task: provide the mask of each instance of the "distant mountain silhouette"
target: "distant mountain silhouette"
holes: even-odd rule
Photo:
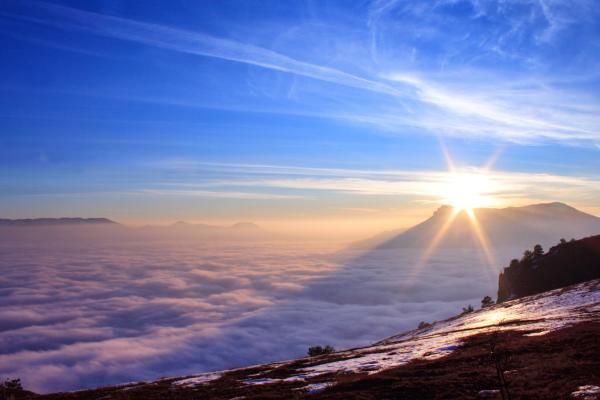
[[[82,218],[78,217],[72,218],[62,217],[64,218],[44,218],[22,219],[0,219],[0,226],[38,226],[61,225],[76,225],[99,224],[118,224],[115,222],[106,218]]]
[[[116,240],[123,241],[132,240],[136,241],[157,240],[226,241],[233,240],[237,241],[274,240],[282,239],[280,236],[264,230],[252,222],[239,222],[229,226],[220,226],[179,221],[169,225],[149,225],[137,228],[125,226],[106,218],[38,218],[36,219],[0,219],[0,240],[23,241],[68,241],[77,242],[81,240]]]
[[[256,230],[260,229],[259,226],[251,222],[239,222],[234,224],[229,228],[232,229],[252,230]]]
[[[479,208],[474,211],[481,228],[492,246],[519,246],[526,248],[538,243],[547,246],[557,243],[561,238],[583,237],[600,233],[600,218],[580,211],[565,204],[556,202],[531,205],[520,207],[511,207],[499,209],[489,208]],[[419,248],[429,246],[446,224],[453,212],[453,208],[449,206],[442,206],[436,210],[432,216],[423,222],[403,232],[392,237],[387,237],[383,235],[355,244],[352,248],[377,248],[381,249],[396,248]],[[446,234],[438,243],[438,247],[479,247],[479,242],[470,219],[465,211],[461,211],[447,228]]]
[[[149,228],[162,229],[168,228],[189,229],[204,229],[208,230],[215,229],[222,229],[223,227],[212,225],[201,223],[193,223],[182,221],[178,221],[168,226],[160,225],[147,225],[141,229]]]
[[[132,229],[132,235],[136,235],[143,239],[170,239],[214,241],[218,241],[241,240],[246,241],[272,239],[277,237],[251,222],[238,222],[230,226],[211,225],[200,223],[193,223],[182,221],[178,221],[170,225],[149,225],[136,229]]]
[[[133,233],[145,239],[168,238],[198,240],[256,240],[277,239],[278,236],[266,231],[257,225],[251,222],[239,222],[229,226],[224,226],[210,225],[202,223],[191,223],[179,221],[173,224],[165,226],[154,226],[150,225],[135,229]]]
[[[509,265],[499,276],[498,300],[499,302],[539,293],[594,279],[600,278],[600,234],[579,240],[563,241],[559,244],[550,248],[548,252],[544,254],[542,248],[525,253],[519,260],[515,259]]]

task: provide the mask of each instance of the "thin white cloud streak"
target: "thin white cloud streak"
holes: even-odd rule
[[[382,75],[388,83],[351,74],[338,69],[302,61],[265,48],[195,32],[188,31],[55,5],[30,1],[25,8],[39,15],[35,18],[13,14],[12,17],[31,20],[63,29],[76,30],[176,51],[238,62],[392,96],[395,100],[408,101],[421,105],[420,111],[407,113],[399,110],[396,101],[390,101],[385,109],[359,107],[355,109],[332,109],[322,113],[288,110],[288,114],[294,114],[338,119],[356,123],[374,125],[381,129],[395,131],[401,128],[416,128],[438,133],[457,136],[495,137],[521,143],[530,143],[545,139],[559,142],[576,143],[600,140],[600,132],[596,129],[600,124],[600,111],[597,106],[586,103],[589,108],[585,113],[565,111],[561,104],[553,105],[539,99],[549,94],[539,88],[523,89],[514,92],[517,97],[499,99],[491,90],[482,90],[479,83],[466,79],[466,87],[457,90],[435,84],[423,78],[410,77],[403,73],[389,73]],[[369,23],[373,29],[379,15],[395,6],[395,2],[384,3],[376,2]],[[137,100],[188,106],[203,106],[195,101],[170,100],[166,98]],[[566,97],[565,92],[556,92],[550,97],[558,99]],[[583,101],[575,94],[574,109]],[[475,93],[468,97],[460,93]],[[526,98],[521,100],[518,96],[524,94]],[[264,112],[277,111],[265,108]]]
[[[122,191],[99,191],[59,193],[32,193],[26,195],[36,197],[45,196],[64,197],[93,195],[126,196],[133,198],[157,197],[253,200],[284,203],[289,201],[318,199],[327,194],[343,194],[349,201],[352,196],[395,196],[422,203],[439,203],[443,200],[446,187],[452,180],[450,171],[416,170],[372,170],[241,163],[222,163],[200,162],[184,159],[168,159],[163,161],[141,164],[142,168],[158,172],[176,173],[177,179],[157,180],[144,187]],[[596,204],[600,195],[600,175],[576,176],[554,174],[501,171],[489,171],[484,167],[457,168],[459,173],[485,176],[485,182],[489,183],[482,194],[488,199],[490,206],[502,206],[523,204],[539,201],[560,201],[587,208]]]
[[[580,91],[565,88],[564,83],[574,83],[586,75],[588,80],[598,78],[583,71],[596,68],[579,68],[583,73],[573,74],[575,60],[570,64],[570,73],[548,74],[545,69],[552,64],[552,60],[542,61],[535,52],[542,48],[538,39],[543,37],[548,41],[560,38],[556,33],[565,27],[579,21],[594,25],[594,16],[599,14],[587,2],[552,2],[537,0],[516,3],[469,1],[472,7],[471,15],[456,19],[441,10],[455,6],[457,2],[450,0],[415,3],[383,0],[372,2],[368,22],[371,35],[371,50],[377,59],[384,59],[378,52],[382,51],[397,52],[395,40],[389,50],[389,35],[406,36],[406,46],[416,46],[433,42],[440,48],[435,55],[454,60],[453,66],[447,69],[444,60],[438,65],[443,72],[412,74],[406,71],[420,71],[428,69],[419,67],[399,68],[392,65],[384,77],[412,85],[421,101],[439,109],[417,116],[412,125],[449,134],[484,136],[492,135],[520,143],[529,143],[547,139],[554,141],[571,143],[597,141],[600,136],[598,129],[600,110],[595,99],[590,99]],[[512,59],[506,74],[481,76],[487,67],[473,67],[464,58],[474,53],[480,55],[496,53],[500,60],[504,57]],[[404,122],[395,118],[371,115],[357,117],[372,123],[392,128]],[[476,20],[486,16],[490,25],[483,35],[464,18]],[[522,40],[532,47],[523,50]],[[555,83],[563,88],[557,91],[551,86]],[[399,22],[398,18],[404,18],[406,25]],[[528,78],[524,82],[523,71]],[[398,58],[397,63],[406,65]],[[517,8],[522,12],[515,14]]]
[[[531,90],[525,91],[526,99],[518,99],[519,91],[514,90],[510,93],[512,104],[506,104],[508,99],[500,99],[493,93],[487,92],[483,93],[479,90],[475,97],[468,97],[458,92],[442,88],[418,78],[402,74],[393,74],[389,79],[410,84],[416,88],[421,101],[433,104],[456,114],[465,116],[472,115],[502,125],[504,134],[508,137],[518,140],[527,139],[533,133],[535,137],[545,137],[557,140],[580,140],[599,139],[599,133],[596,128],[600,124],[599,111],[597,107],[589,109],[580,109],[576,119],[570,121],[569,125],[564,124],[568,117],[573,117],[575,113],[564,113],[559,110],[560,105],[549,106],[546,100],[527,98],[532,96]],[[446,118],[440,118],[438,124],[438,129],[443,129],[444,125],[448,126],[450,121]],[[557,98],[557,93],[549,93],[541,89],[535,89],[538,96],[544,92],[552,98]],[[524,114],[517,108],[533,109],[534,113]],[[423,125],[430,123],[436,118],[428,118]],[[476,124],[473,128],[481,129],[480,125]],[[461,92],[466,93],[469,88],[464,88]],[[546,118],[539,118],[535,114],[541,115]],[[497,104],[503,100],[505,105]],[[576,102],[572,107],[579,107]],[[497,93],[497,87],[492,90]]]
[[[254,187],[265,187],[304,190],[313,190],[375,196],[408,196],[418,201],[436,202],[441,200],[444,189],[448,182],[448,174],[423,176],[420,180],[399,181],[395,180],[359,179],[271,179],[240,181],[225,181],[220,184],[233,185],[246,185]],[[492,175],[487,177],[490,181],[490,188],[483,194],[491,199],[498,205],[507,205],[518,201],[525,202],[536,199],[541,200],[559,199],[563,201],[577,201],[579,197],[595,198],[599,197],[600,180],[587,180],[540,174],[525,174],[520,176]]]
[[[439,201],[452,174],[446,171],[406,170],[381,170],[375,171],[332,168],[320,168],[274,165],[217,163],[201,163],[183,160],[168,160],[154,165],[170,171],[172,167],[182,173],[194,174],[203,171],[212,171],[222,175],[235,174],[236,178],[225,177],[210,179],[200,183],[187,183],[167,182],[162,185],[175,187],[174,192],[184,187],[188,190],[205,189],[251,187],[256,190],[273,189],[293,190],[302,193],[313,191],[373,196],[407,196],[417,201],[432,202]],[[461,173],[485,176],[485,181],[489,183],[482,194],[498,205],[513,205],[517,202],[556,200],[576,203],[592,201],[600,196],[600,177],[596,176],[581,177],[541,173],[533,173],[498,171],[488,171],[484,168],[464,168],[456,170]]]
[[[225,191],[193,190],[175,190],[153,189],[145,189],[138,192],[129,192],[136,194],[165,195],[163,196],[187,196],[209,198],[225,198],[232,199],[255,200],[279,200],[303,198],[305,196],[276,194],[269,193],[247,192]]]
[[[367,79],[332,68],[300,61],[274,51],[253,45],[216,37],[205,34],[117,17],[100,14],[52,4],[36,2],[28,2],[27,7],[46,15],[36,21],[59,28],[76,30],[144,44],[186,53],[217,58],[254,65],[270,69],[286,72],[343,85],[396,96],[403,95],[405,91],[387,84]],[[12,14],[11,16],[18,18],[22,16]]]

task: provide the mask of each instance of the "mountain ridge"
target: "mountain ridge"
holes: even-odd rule
[[[45,217],[43,218],[35,218],[13,219],[0,218],[0,226],[46,226],[61,225],[65,226],[72,225],[83,225],[112,224],[119,225],[119,223],[107,218],[101,217],[83,218],[85,217],[63,217],[51,218]]]
[[[539,243],[547,247],[556,243],[562,238],[583,237],[600,233],[600,218],[559,202],[540,203],[517,207],[493,208],[479,208],[473,210],[481,231],[492,246],[516,246],[527,247]],[[379,240],[372,238],[354,243],[350,248],[365,249],[385,249],[409,247],[428,247],[439,232],[446,230],[436,245],[440,247],[480,247],[481,243],[467,212],[463,209],[457,213],[452,221],[448,224],[454,212],[453,206],[443,205],[436,209],[429,218],[394,236],[381,236]]]

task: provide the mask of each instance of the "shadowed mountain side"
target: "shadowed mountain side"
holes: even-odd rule
[[[382,232],[375,235],[366,239],[360,240],[349,245],[348,249],[353,250],[368,250],[377,248],[387,242],[407,231],[407,228],[401,228]]]
[[[546,203],[519,207],[510,207],[501,209],[483,208],[473,210],[478,222],[487,239],[493,248],[504,246],[518,246],[525,248],[532,246],[537,243],[547,247],[558,242],[560,238],[583,237],[600,233],[600,218],[580,211],[563,203]],[[430,218],[398,235],[376,246],[381,249],[402,248],[422,248],[430,246],[433,240],[439,232],[443,231],[453,213],[453,208],[449,206],[442,206],[436,210]],[[460,211],[447,227],[447,231],[438,242],[437,247],[464,248],[480,247],[480,243],[477,237],[471,220],[465,211]],[[368,248],[369,241],[354,244],[352,248]]]

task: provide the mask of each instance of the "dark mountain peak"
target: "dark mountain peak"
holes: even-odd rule
[[[54,226],[77,225],[94,225],[113,224],[117,225],[117,223],[107,218],[91,218],[69,217],[64,217],[60,218],[43,218],[21,219],[0,219],[0,226]]]
[[[446,215],[453,211],[454,207],[449,205],[441,205],[434,211],[433,216],[439,216]]]
[[[220,229],[220,227],[216,226],[214,226],[202,223],[197,223],[182,221],[180,220],[168,226],[161,228],[175,228],[196,229]]]
[[[234,224],[229,228],[233,229],[252,230],[256,230],[260,229],[259,226],[251,222],[239,222]]]

